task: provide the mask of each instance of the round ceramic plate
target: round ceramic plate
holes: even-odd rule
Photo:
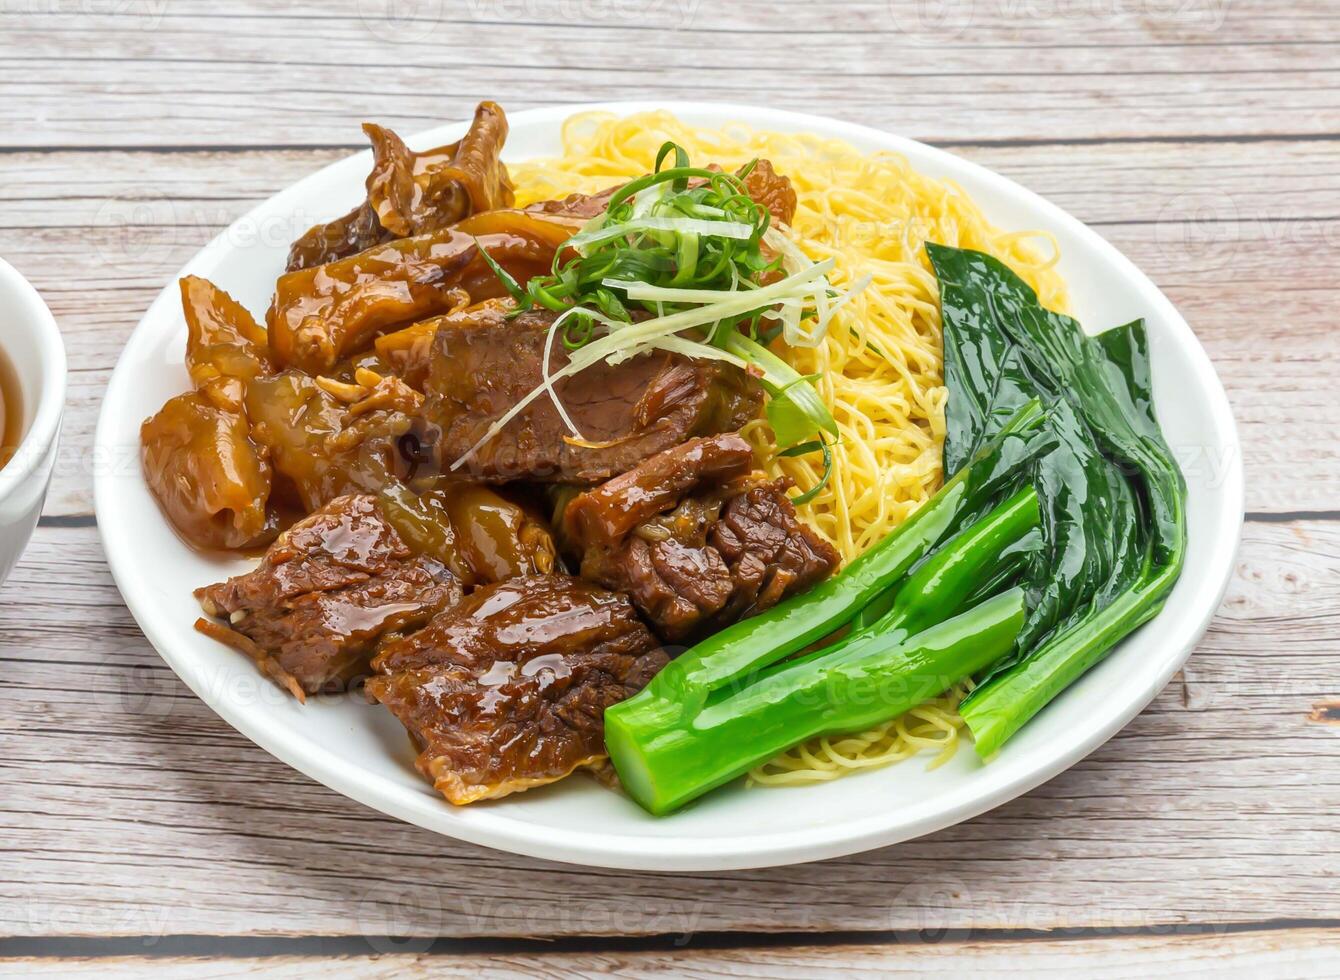
[[[104,458],[127,463],[101,468],[96,483],[98,522],[114,578],[146,636],[180,677],[227,722],[279,759],[349,797],[390,815],[455,838],[542,858],[627,869],[714,870],[779,865],[857,852],[935,831],[997,806],[1064,770],[1097,748],[1146,706],[1183,663],[1209,623],[1229,579],[1242,517],[1242,474],[1231,410],[1210,362],[1185,321],[1146,276],[1094,231],[1019,185],[974,164],[911,140],[829,119],[748,106],[701,103],[624,103],[534,110],[513,115],[506,155],[512,161],[559,152],[560,123],[572,113],[596,107],[623,114],[661,107],[704,127],[745,120],[755,127],[840,137],[867,151],[896,150],[925,174],[954,179],[1004,228],[1051,230],[1059,242],[1075,311],[1091,331],[1145,316],[1151,340],[1157,407],[1168,440],[1183,462],[1189,485],[1189,547],[1186,569],[1164,611],[1048,707],[985,766],[968,747],[933,772],[921,758],[808,788],[747,788],[739,781],[669,818],[652,818],[624,796],[581,776],[499,801],[455,809],[416,774],[409,739],[388,711],[355,698],[312,698],[304,707],[263,680],[247,658],[195,633],[192,589],[247,570],[249,562],[208,558],[186,547],[167,525],[136,466],[139,423],[189,386],[182,360],[186,333],[175,280],[167,285],[133,333],[110,382],[96,437]],[[290,241],[311,224],[343,212],[361,199],[371,153],[363,152],[326,168],[268,200],[208,245],[180,273],[209,277],[259,315],[266,309]],[[409,141],[418,148],[460,138],[465,123],[432,130]]]

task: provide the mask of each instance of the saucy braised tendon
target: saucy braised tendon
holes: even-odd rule
[[[408,729],[422,774],[454,805],[501,797],[590,770],[612,773],[645,809],[661,815],[746,772],[760,782],[811,782],[934,747],[949,751],[966,724],[985,756],[1162,604],[1182,565],[1184,489],[1153,415],[1145,337],[1138,323],[1091,338],[1043,303],[1064,296],[1057,277],[1013,236],[990,227],[961,192],[839,143],[798,136],[692,130],[663,115],[595,120],[558,160],[505,166],[506,116],[485,102],[460,142],[416,153],[390,131],[368,124],[374,159],[363,202],[294,242],[262,327],[239,302],[203,278],[182,279],[190,386],[141,427],[145,478],[180,537],[201,549],[266,550],[253,571],[198,590],[202,632],[243,653],[297,699],[362,686]],[[855,246],[843,219],[896,213],[898,236]]]
[[[255,379],[247,386],[245,405],[253,439],[268,452],[282,502],[306,514],[340,496],[356,493],[375,493],[405,472],[397,441],[410,429],[423,397],[397,378],[362,369],[352,384],[290,371]]]
[[[472,216],[443,231],[387,242],[337,261],[287,273],[279,279],[268,315],[271,348],[280,363],[312,373],[329,372],[342,359],[370,345],[380,332],[455,309],[463,296],[474,302],[503,295],[503,289],[482,253],[523,281],[548,269],[558,248],[578,229],[576,219],[519,211],[491,211]]]
[[[192,543],[204,548],[239,549],[254,547],[273,539],[279,527],[275,515],[268,507],[273,477],[268,455],[248,425],[245,398],[249,382],[273,369],[264,332],[245,309],[222,290],[198,277],[185,277],[180,284],[187,329],[187,369],[196,390],[171,399],[158,414],[144,424],[141,435],[146,479],[173,525]]]
[[[509,130],[504,112],[495,102],[480,103],[472,125],[462,141],[419,153],[409,150],[394,132],[372,123],[364,124],[364,131],[372,143],[375,164],[366,181],[367,199],[345,216],[312,228],[292,245],[287,265],[290,272],[334,261],[397,238],[441,230],[474,213],[512,207],[514,197],[511,181],[500,156]]]

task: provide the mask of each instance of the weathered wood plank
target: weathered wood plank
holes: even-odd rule
[[[648,951],[529,951],[509,953],[415,952],[413,941],[385,951],[327,957],[287,955],[205,961],[195,957],[150,955],[60,959],[20,958],[0,961],[0,968],[31,977],[73,977],[138,978],[150,973],[161,980],[259,976],[301,979],[325,971],[353,980],[429,976],[512,977],[536,978],[597,976],[644,977],[718,976],[779,978],[844,977],[923,977],[927,975],[1132,978],[1171,973],[1181,977],[1217,977],[1225,974],[1272,978],[1331,975],[1340,952],[1340,938],[1333,929],[1289,929],[1224,934],[1066,938],[1045,941],[952,939],[937,943],[916,942],[915,936],[889,944],[821,946],[694,948]]]
[[[1151,274],[1183,310],[1213,357],[1237,412],[1246,453],[1249,511],[1340,510],[1340,402],[1331,395],[1330,362],[1334,359],[1333,290],[1340,273],[1340,218],[1324,206],[1340,192],[1340,142],[1221,144],[1110,144],[1068,147],[963,147],[957,151],[1014,177],[1093,224]],[[345,152],[308,150],[241,153],[17,153],[0,156],[9,179],[0,183],[0,251],[32,279],[50,302],[64,330],[71,356],[71,393],[60,469],[47,511],[53,514],[91,514],[92,467],[106,463],[89,455],[101,394],[121,346],[151,299],[198,248],[261,199]],[[292,229],[255,229],[287,240]]]
[[[1340,647],[1340,522],[1249,524],[1229,598],[1184,674],[1117,738],[1070,771],[1004,808],[931,837],[851,858],[798,867],[716,874],[658,875],[576,869],[459,844],[375,814],[294,773],[231,731],[181,685],[140,636],[109,579],[92,530],[44,528],[0,596],[0,812],[0,846],[9,856],[0,872],[0,934],[43,936],[199,934],[443,935],[680,934],[720,930],[1157,929],[1191,923],[1340,919],[1340,897],[1332,886],[1340,799],[1340,728],[1308,720],[1314,706],[1339,698],[1334,669]]]
[[[445,116],[463,117],[478,98],[502,98],[514,107],[624,98],[714,98],[834,112],[938,140],[1321,134],[1337,129],[1336,21],[1326,0],[1276,5],[1263,0],[1186,0],[1174,3],[1032,4],[1009,0],[929,5],[920,0],[860,0],[856,3],[753,0],[563,0],[475,0],[408,5],[380,0],[349,0],[282,12],[257,0],[233,0],[224,11],[210,4],[133,0],[110,7],[56,4],[6,7],[0,41],[0,83],[11,96],[0,103],[0,145],[311,145],[352,143],[357,136],[348,121],[368,115],[413,130]]]

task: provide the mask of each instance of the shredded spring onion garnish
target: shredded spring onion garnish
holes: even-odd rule
[[[482,255],[517,304],[515,314],[542,308],[559,313],[546,339],[542,383],[500,417],[451,468],[460,467],[538,397],[550,397],[577,445],[585,441],[562,405],[555,384],[601,361],[611,365],[656,350],[735,364],[759,378],[768,396],[766,414],[783,456],[822,452],[827,466],[839,428],[810,378],[800,375],[768,347],[778,340],[790,346],[817,347],[836,312],[869,282],[865,279],[846,292],[835,289],[827,278],[834,261],[813,262],[771,223],[771,214],[748,195],[744,183],[754,163],[733,174],[692,167],[683,148],[668,142],[661,150],[653,173],[629,182],[613,195],[605,212],[591,221],[557,253],[550,275],[533,278],[523,287],[481,249]],[[569,351],[568,364],[553,372],[549,364],[556,339]],[[822,482],[797,500],[802,503],[822,489]],[[673,156],[674,166],[661,168]]]

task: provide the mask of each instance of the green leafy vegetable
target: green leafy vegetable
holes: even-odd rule
[[[1158,426],[1153,407],[1147,343],[1142,320],[1088,338],[1075,320],[1043,309],[1032,290],[1003,264],[983,253],[926,245],[940,284],[948,397],[944,454],[946,472],[970,457],[976,446],[992,437],[1018,404],[1041,396],[1049,406],[1048,426],[1057,438],[1053,450],[1032,460],[1028,474],[1041,503],[1046,547],[1026,560],[1022,581],[1028,600],[1028,615],[1013,651],[992,667],[960,709],[974,735],[978,753],[988,757],[1044,705],[1102,657],[1121,638],[1157,613],[1180,573],[1185,553],[1185,483]]]
[[[999,657],[1013,645],[1024,616],[1023,590],[1013,589],[912,636],[902,631],[861,633],[820,658],[783,663],[742,689],[725,692],[688,721],[666,716],[648,738],[613,708],[606,711],[606,741],[624,787],[649,812],[662,816],[736,777],[801,740],[825,733],[860,731],[916,706]]]

